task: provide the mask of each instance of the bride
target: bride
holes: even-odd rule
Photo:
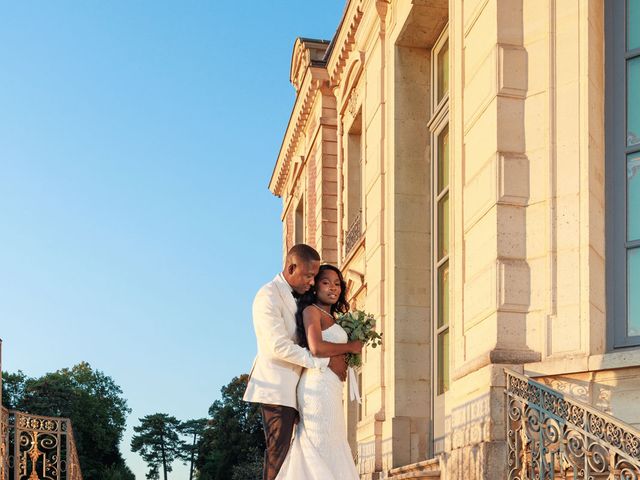
[[[331,370],[307,369],[302,374],[297,389],[297,400],[300,419],[289,451],[276,480],[359,480],[358,475],[346,436],[346,428],[342,404],[343,384]],[[335,322],[335,314],[348,312],[349,306],[346,297],[346,285],[339,269],[331,265],[322,265],[315,279],[315,286],[300,299],[296,316],[298,343],[307,348],[316,356],[331,356],[346,353],[361,353],[362,342],[348,342],[347,333]]]

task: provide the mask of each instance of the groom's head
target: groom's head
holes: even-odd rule
[[[286,280],[295,292],[299,294],[303,294],[309,290],[314,284],[314,278],[318,273],[320,265],[320,256],[317,251],[308,245],[304,244],[297,244],[290,249],[287,255],[283,274]]]

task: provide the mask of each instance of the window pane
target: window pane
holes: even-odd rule
[[[296,244],[305,242],[304,216],[304,197],[301,197],[295,212],[295,236],[294,240]]]
[[[448,125],[440,132],[437,142],[438,154],[438,189],[437,193],[440,193],[449,183],[449,130]]]
[[[438,339],[437,343],[438,353],[437,361],[438,365],[438,394],[442,394],[449,389],[449,331],[447,330],[438,334]]]
[[[640,240],[640,152],[635,153],[627,156],[627,241]]]
[[[347,164],[347,223],[350,228],[361,212],[362,204],[362,146],[361,123],[361,114],[358,114],[353,126],[350,129],[347,139],[347,155],[348,159]]]
[[[627,61],[627,145],[633,145],[640,144],[640,56]]]
[[[437,324],[438,328],[449,324],[449,270],[448,261],[439,267],[438,272],[438,288],[437,297],[438,301]]]
[[[449,56],[448,39],[442,47],[438,54],[437,69],[438,69],[437,76],[438,89],[437,102],[438,104],[449,90]]]
[[[640,248],[636,248],[628,251],[628,255],[627,259],[628,263],[628,284],[627,288],[628,304],[628,336],[640,336],[640,252]]]
[[[627,23],[627,49],[631,50],[636,48],[640,48],[640,0],[628,0]]]
[[[438,201],[438,232],[437,236],[438,240],[438,260],[449,254],[450,229],[449,204],[449,196],[448,193]]]

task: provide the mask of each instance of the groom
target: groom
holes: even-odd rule
[[[266,442],[263,480],[272,480],[276,477],[288,452],[297,415],[296,388],[303,368],[331,369],[341,380],[345,381],[347,368],[344,355],[328,358],[315,358],[308,350],[296,344],[296,323],[295,316],[297,309],[296,299],[312,287],[320,266],[320,256],[316,250],[305,244],[297,244],[290,249],[287,255],[284,270],[258,291],[253,304],[253,320],[258,346],[258,350],[243,399],[248,402],[260,403]]]

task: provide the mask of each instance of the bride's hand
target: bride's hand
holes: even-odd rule
[[[356,341],[352,341],[348,342],[349,348],[349,353],[358,354],[362,352],[363,347],[363,343],[358,340],[354,340]]]

